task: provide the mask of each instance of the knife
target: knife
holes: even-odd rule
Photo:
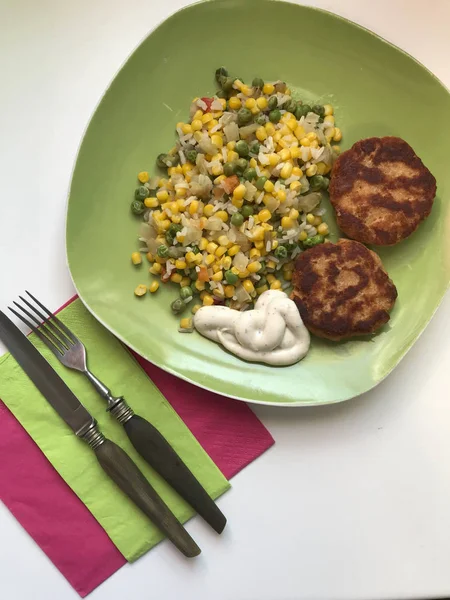
[[[116,484],[152,521],[186,557],[196,557],[202,551],[159,496],[129,456],[117,445],[105,437],[98,428],[97,423],[64,382],[27,338],[4,313],[0,311],[0,337],[18,363],[36,387],[59,415],[74,432],[79,437],[89,445],[95,453],[99,464],[105,472]]]

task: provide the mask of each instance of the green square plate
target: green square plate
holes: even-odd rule
[[[441,300],[450,280],[450,172],[446,147],[450,138],[450,95],[443,85],[426,69],[402,51],[363,28],[327,12],[272,0],[218,0],[192,5],[169,18],[147,37],[129,58],[114,79],[93,116],[79,151],[70,191],[67,220],[67,249],[69,266],[77,290],[89,310],[120,339],[156,365],[195,384],[234,398],[276,405],[316,405],[347,400],[376,386],[398,363],[428,323]],[[400,294],[388,327],[371,339],[336,344],[313,338],[310,352],[302,362],[283,369],[242,362],[196,333],[185,335],[178,334],[178,318],[171,314],[170,303],[176,292],[168,286],[138,301],[132,293],[137,284],[150,282],[145,263],[139,270],[131,266],[130,253],[137,249],[138,222],[129,212],[138,170],[153,171],[155,157],[173,145],[175,123],[187,118],[191,99],[214,93],[213,71],[222,64],[248,82],[256,75],[268,80],[284,79],[298,96],[308,100],[330,101],[336,108],[336,121],[344,133],[343,148],[347,148],[360,138],[388,135],[400,136],[410,143],[438,180],[438,195],[431,216],[409,239],[395,247],[382,249],[379,253]],[[333,221],[330,209],[326,220]]]

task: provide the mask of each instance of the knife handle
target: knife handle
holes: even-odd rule
[[[140,416],[134,414],[123,423],[124,428],[130,440],[137,451],[179,494],[183,498],[214,528],[217,533],[222,533],[227,520],[213,500],[163,436],[153,425]]]
[[[193,557],[199,555],[201,551],[195,542],[152,487],[130,457],[117,445],[107,438],[94,448],[98,461],[105,472],[118,486],[152,521],[186,557]]]

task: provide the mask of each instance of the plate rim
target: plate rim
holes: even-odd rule
[[[203,384],[165,365],[160,365],[130,343],[111,326],[106,323],[89,304],[83,296],[77,286],[71,268],[67,240],[69,205],[75,171],[81,149],[88,129],[102,102],[118,75],[130,59],[145,41],[149,37],[162,25],[177,15],[196,6],[215,3],[220,4],[226,4],[227,0],[198,0],[178,9],[160,21],[141,38],[116,69],[106,88],[99,98],[88,119],[83,130],[78,146],[70,175],[69,185],[66,193],[65,216],[65,247],[66,263],[72,283],[78,297],[91,315],[104,327],[127,347],[152,364],[164,371],[195,386],[218,395],[235,400],[258,405],[285,408],[293,408],[327,406],[344,402],[358,398],[379,386],[392,372],[397,367],[424,332],[450,289],[450,276],[443,293],[420,332],[403,351],[398,360],[378,381],[355,394],[332,400],[323,400],[319,402],[313,400],[303,401],[283,401],[277,402],[247,398],[227,392],[223,392]],[[435,74],[416,58],[408,52],[377,33],[358,23],[326,9],[283,0],[265,0],[272,3],[280,3],[296,7],[296,9],[326,14],[369,34],[409,58],[424,70],[450,95],[450,88]]]

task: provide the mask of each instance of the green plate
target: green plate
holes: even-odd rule
[[[88,309],[115,335],[157,366],[193,383],[231,397],[268,404],[302,406],[343,401],[371,389],[395,367],[426,326],[444,295],[450,279],[450,173],[447,150],[450,133],[450,95],[441,83],[413,58],[361,27],[329,13],[297,5],[267,0],[218,0],[193,5],[173,15],[146,38],[119,71],[92,118],[79,151],[71,185],[67,221],[67,249],[69,265],[76,288]],[[138,170],[154,171],[155,157],[173,146],[175,123],[187,118],[191,99],[214,93],[213,71],[222,64],[249,82],[256,74],[267,80],[284,79],[302,98],[331,102],[336,108],[336,121],[344,133],[343,148],[347,148],[362,137],[390,135],[399,136],[409,142],[438,180],[438,195],[431,215],[409,239],[395,247],[382,249],[379,253],[400,294],[388,326],[374,338],[337,344],[313,338],[308,356],[295,366],[276,368],[242,362],[198,334],[178,334],[178,318],[172,315],[169,307],[178,287],[162,286],[157,294],[137,300],[132,293],[136,284],[150,282],[145,263],[138,269],[132,267],[129,254],[137,248],[138,221],[129,212]]]

